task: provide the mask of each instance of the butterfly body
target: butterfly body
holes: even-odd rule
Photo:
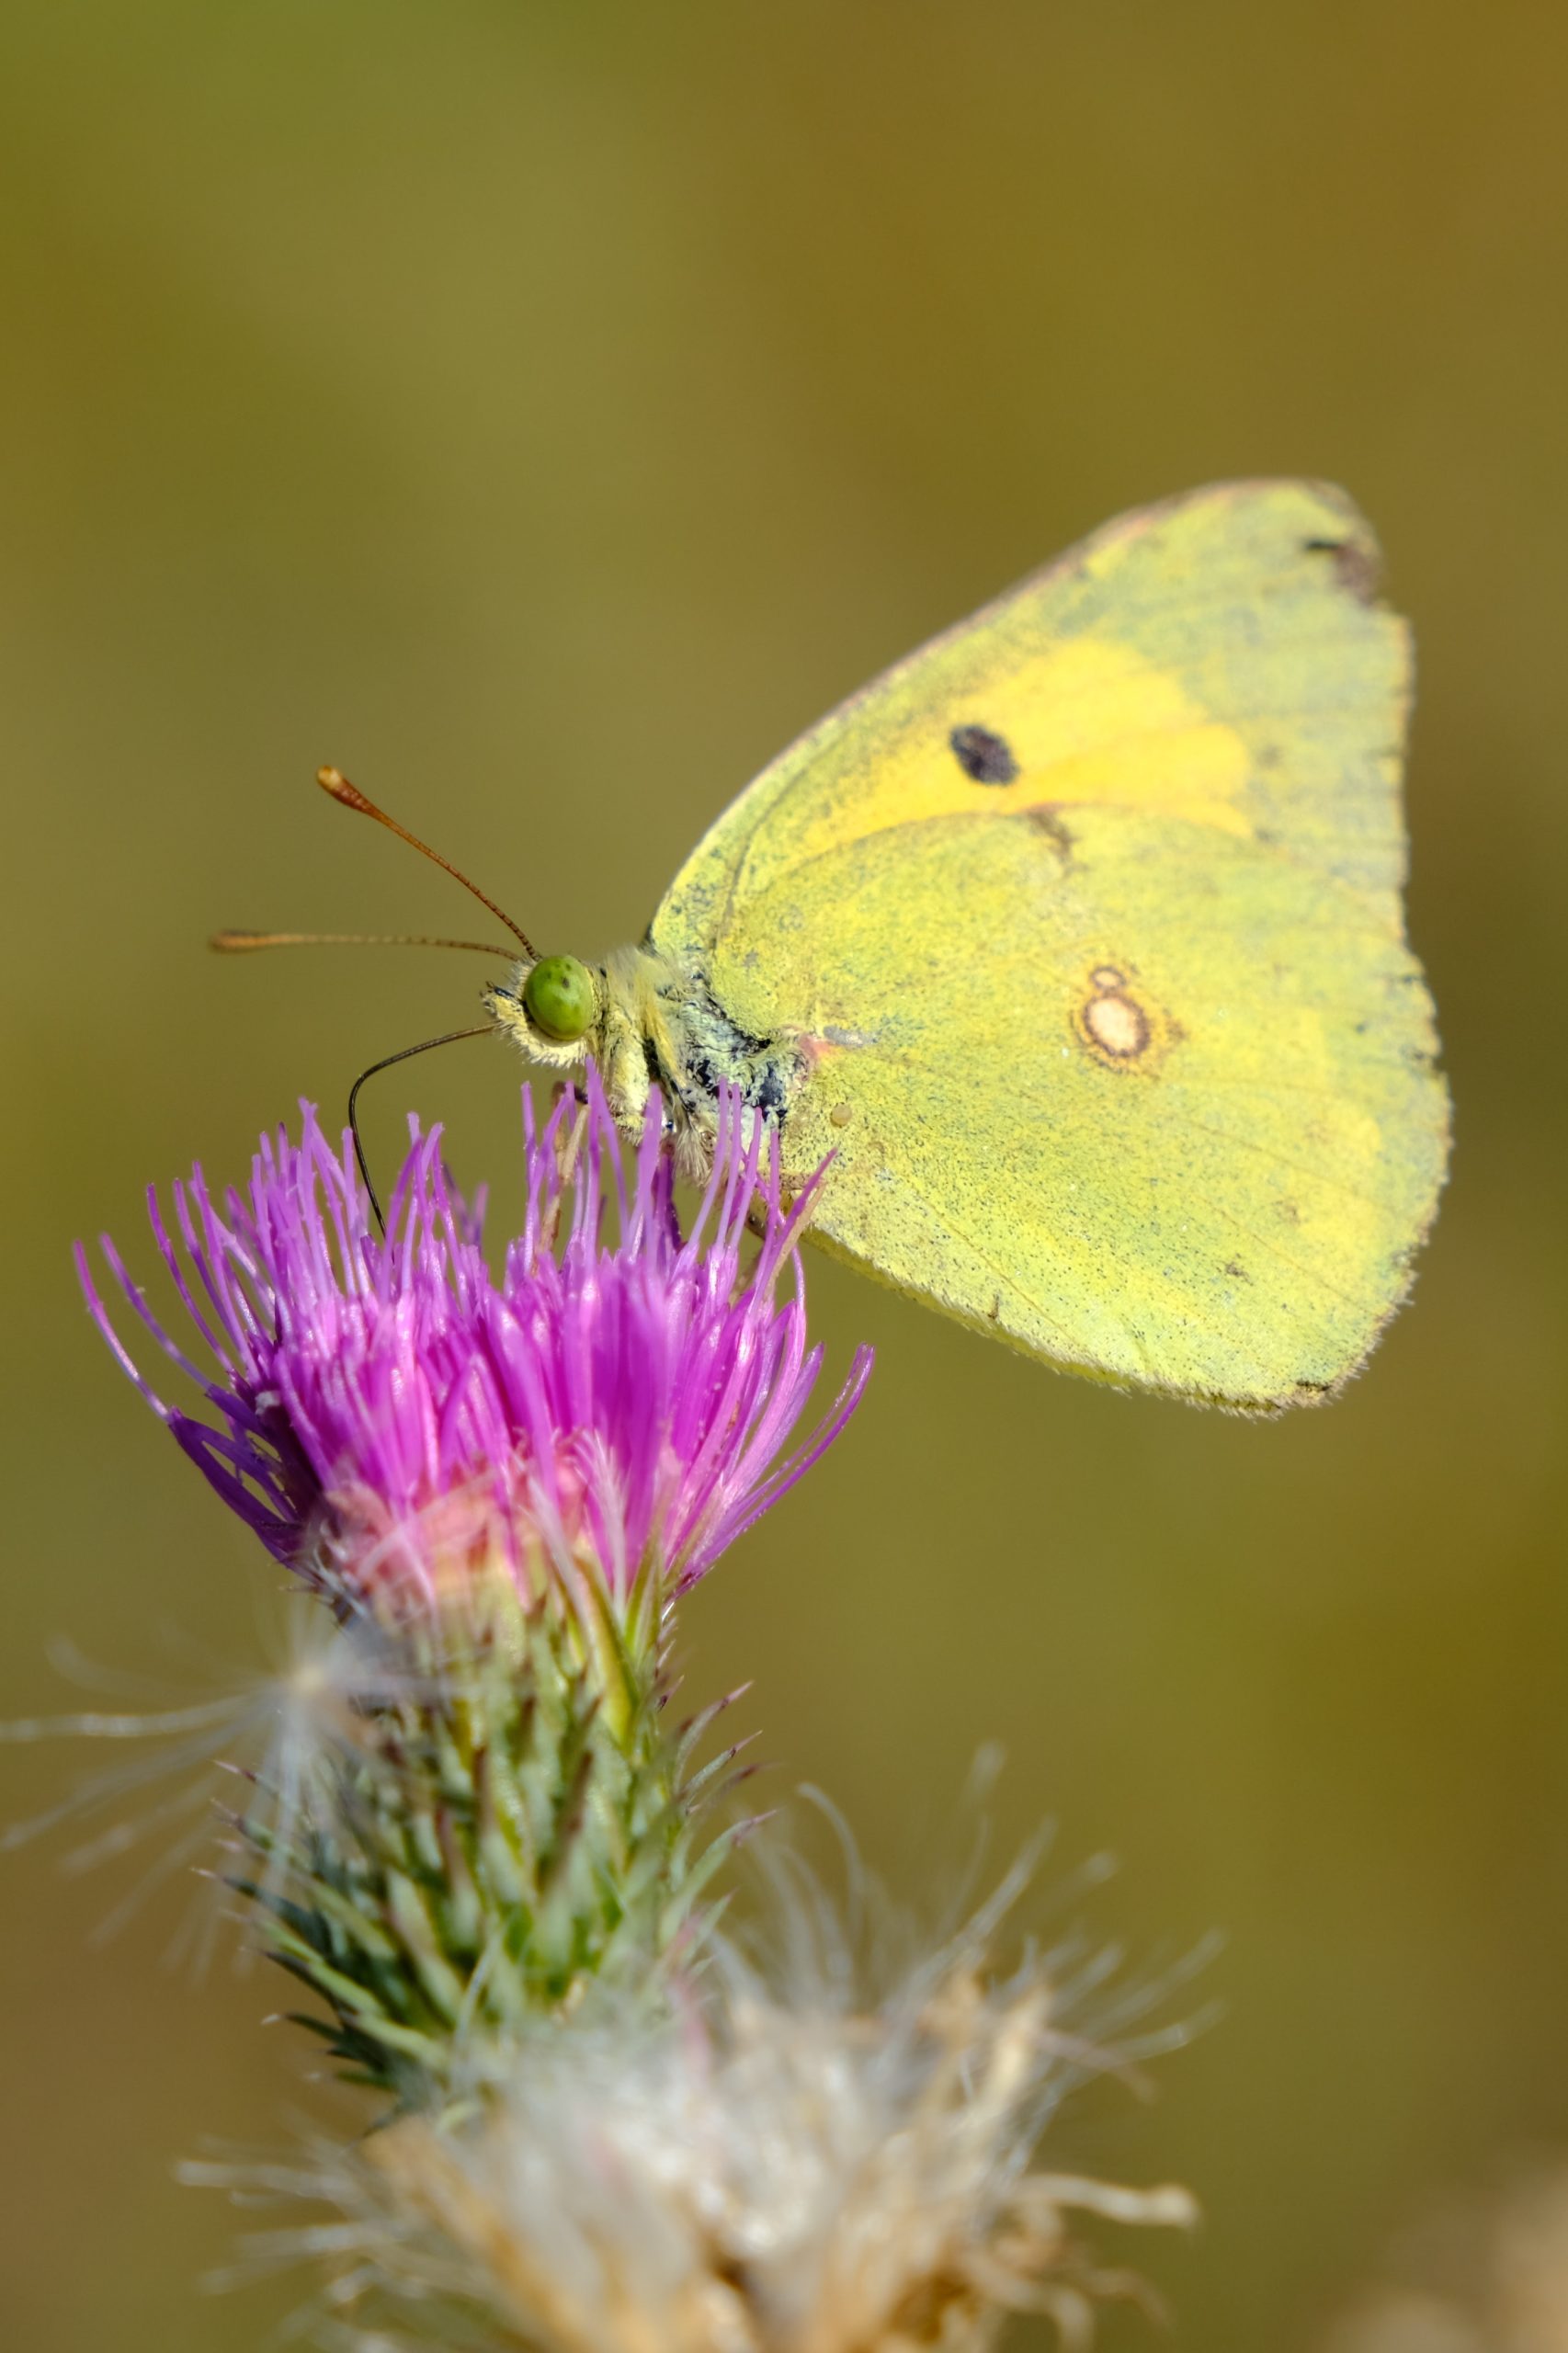
[[[835,1157],[812,1220],[816,1240],[969,1324],[1088,1376],[1256,1412],[1328,1395],[1358,1367],[1402,1295],[1442,1182],[1449,1121],[1429,997],[1403,937],[1399,776],[1411,670],[1405,626],[1375,599],[1376,542],[1343,493],[1290,481],[1224,485],[1124,518],[869,686],[780,756],[722,815],[675,881],[642,943],[593,970],[593,1012],[579,1037],[551,1037],[528,1013],[528,967],[486,1001],[534,1058],[564,1068],[592,1057],[629,1133],[657,1084],[687,1166],[701,1171],[724,1081],[777,1127],[787,1182]]]
[[[699,970],[681,965],[646,943],[613,952],[603,966],[589,969],[597,997],[593,1019],[580,1039],[566,1041],[552,1037],[529,1017],[524,1002],[530,967],[519,964],[506,987],[485,991],[485,1004],[496,1024],[532,1061],[564,1071],[591,1061],[598,1070],[611,1111],[630,1139],[641,1138],[652,1087],[657,1089],[665,1131],[686,1175],[700,1180],[710,1167],[722,1088],[733,1088],[745,1107],[776,1123],[782,1142],[793,1143],[813,1059],[810,1041],[782,1025],[766,1038],[745,1032],[714,998]],[[789,1181],[799,1182],[811,1174],[791,1148],[783,1160]]]

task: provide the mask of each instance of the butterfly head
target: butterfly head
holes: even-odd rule
[[[576,1046],[595,1026],[601,1010],[601,988],[590,968],[570,954],[542,957],[527,971],[520,993],[521,1006],[533,1029],[554,1044]]]
[[[654,962],[642,950],[620,949],[599,967],[568,955],[549,956],[517,964],[507,983],[484,989],[482,1002],[494,1023],[532,1063],[564,1073],[592,1062],[597,1068],[612,1114],[627,1134],[640,1137],[650,1087],[660,1074],[653,1037],[665,1034],[653,1000]]]
[[[572,955],[551,955],[517,966],[507,984],[492,986],[483,992],[483,1005],[499,1028],[534,1062],[548,1066],[568,1068],[594,1055],[606,1008],[605,976]]]

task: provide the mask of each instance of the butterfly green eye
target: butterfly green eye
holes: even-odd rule
[[[597,995],[591,972],[580,961],[571,956],[554,956],[543,958],[531,968],[523,987],[523,1004],[529,1019],[551,1040],[567,1043],[583,1037],[592,1024],[597,1008]]]

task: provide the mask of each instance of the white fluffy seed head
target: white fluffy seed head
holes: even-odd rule
[[[1077,2243],[1071,2218],[1085,2210],[1117,2223],[1189,2223],[1195,2210],[1182,2189],[1131,2190],[1040,2168],[1037,2142],[1064,2078],[1085,2072],[1085,2045],[1057,2031],[1048,1979],[1034,1968],[994,1984],[968,1939],[915,1969],[880,2003],[861,2005],[816,1981],[770,1990],[730,1947],[719,1947],[702,1984],[653,2015],[599,2006],[507,2047],[475,2052],[472,2077],[446,2113],[408,2115],[324,2165],[313,2187],[343,2217],[335,2325],[363,2351],[418,2341],[433,2299],[455,2299],[481,2341],[551,2353],[908,2353],[918,2346],[979,2353],[1012,2310],[1046,2312],[1070,2344],[1084,2341],[1096,2294],[1136,2291],[1135,2281],[1099,2267]]]

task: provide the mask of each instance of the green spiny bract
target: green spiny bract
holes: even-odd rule
[[[555,1579],[528,1605],[503,1577],[483,1581],[483,1603],[381,1631],[381,1655],[362,1696],[351,1688],[292,1805],[276,1787],[232,1825],[247,1859],[230,1882],[259,1908],[270,1955],[323,1999],[330,2017],[299,2019],[324,2040],[347,2075],[410,2105],[438,2101],[456,2071],[471,2073],[476,2044],[574,2011],[593,1985],[650,1986],[675,1942],[687,1950],[701,1934],[700,1893],[744,1824],[700,1843],[696,1822],[734,1750],[693,1773],[689,1755],[714,1711],[682,1735],[667,1722],[668,1662],[651,1582],[631,1609],[611,1606],[590,1575],[569,1595]]]

